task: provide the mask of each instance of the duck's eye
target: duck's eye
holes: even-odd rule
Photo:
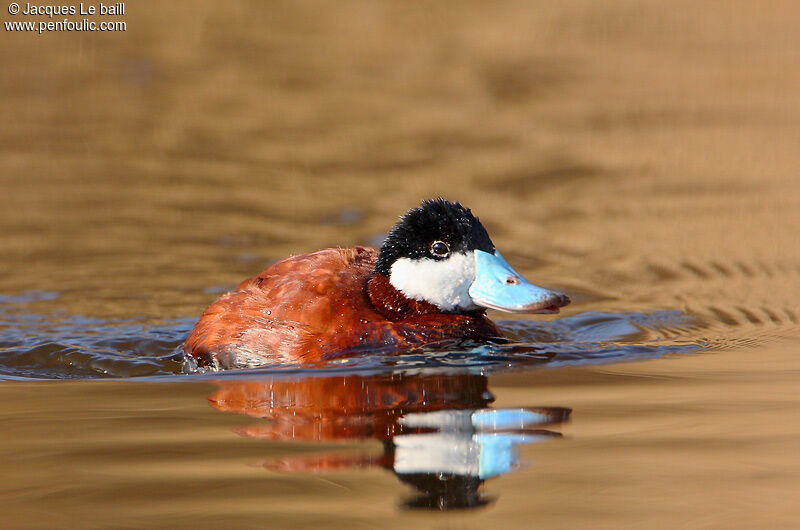
[[[435,241],[431,246],[431,255],[438,257],[442,257],[446,256],[449,252],[449,248],[447,244],[441,241]]]

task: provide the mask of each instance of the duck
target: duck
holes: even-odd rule
[[[214,301],[203,313],[183,344],[185,358],[200,368],[213,370],[282,365],[312,365],[360,355],[406,351],[440,342],[451,344],[462,341],[487,342],[504,339],[501,330],[485,313],[489,309],[512,313],[553,314],[571,301],[564,294],[533,285],[511,267],[495,247],[483,224],[468,208],[440,197],[422,201],[420,206],[408,210],[390,230],[379,249],[370,247],[332,248],[283,258]]]

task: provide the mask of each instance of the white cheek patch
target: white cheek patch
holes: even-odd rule
[[[449,258],[439,261],[428,258],[416,259],[400,258],[392,264],[389,279],[392,285],[410,299],[429,302],[443,311],[450,312],[458,310],[473,310],[478,308],[469,295],[469,289],[476,277],[474,252],[454,253]]]

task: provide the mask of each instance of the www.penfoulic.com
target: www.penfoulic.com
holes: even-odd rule
[[[45,32],[60,31],[126,31],[126,24],[124,21],[106,22],[98,22],[86,19],[77,21],[66,19],[62,21],[4,21],[5,31],[35,32],[41,34]]]
[[[59,15],[85,15],[105,17],[110,16],[120,16],[125,14],[124,3],[108,4],[99,3],[99,10],[97,5],[79,3],[79,7],[66,5],[58,6],[41,6],[27,3],[22,6],[15,2],[8,4],[8,11],[10,15],[33,16],[46,16],[50,20],[10,20],[4,21],[4,30],[11,32],[33,32],[40,34],[47,32],[73,31],[106,32],[123,32],[127,30],[127,23],[123,21],[98,21],[87,18],[74,19],[52,20]]]

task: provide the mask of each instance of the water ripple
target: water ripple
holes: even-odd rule
[[[704,344],[686,338],[697,324],[693,319],[677,311],[658,311],[649,313],[620,313],[586,312],[549,322],[524,320],[498,322],[509,340],[490,344],[452,341],[432,344],[400,354],[375,352],[371,355],[332,361],[313,366],[318,373],[344,372],[365,373],[404,370],[466,367],[496,371],[525,367],[532,368],[601,363],[657,357],[673,353],[695,352]],[[0,378],[48,379],[158,377],[197,371],[183,357],[179,347],[194,324],[194,319],[177,319],[155,325],[134,321],[107,321],[77,317],[56,319],[30,314],[4,314],[0,312],[0,353]],[[306,366],[286,365],[234,372],[238,376],[267,373],[290,374],[310,371]],[[24,301],[40,299],[26,294]]]

